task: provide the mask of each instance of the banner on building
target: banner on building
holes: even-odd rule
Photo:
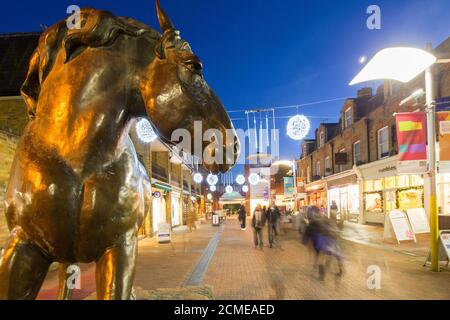
[[[284,196],[287,198],[293,197],[294,191],[294,181],[293,177],[284,177]]]
[[[436,115],[438,131],[439,139],[439,173],[450,173],[450,97],[444,97],[436,99]]]
[[[410,113],[402,113],[396,114],[396,124],[399,160],[397,167],[398,174],[414,174],[427,172],[427,139],[426,116],[425,112],[412,112]]]

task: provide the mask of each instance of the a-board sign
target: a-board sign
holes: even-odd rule
[[[219,226],[220,224],[220,218],[218,214],[213,214],[212,217],[212,225],[215,226]]]
[[[170,224],[165,222],[162,222],[158,224],[158,231],[157,238],[159,243],[163,243],[170,242],[171,240],[171,231]]]
[[[440,238],[441,242],[449,260],[450,260],[450,230],[441,230],[440,233]]]
[[[407,209],[407,215],[412,229],[415,234],[425,233],[429,233],[430,231],[430,227],[429,225],[427,216],[424,208],[416,208],[412,209]]]
[[[408,219],[407,215],[402,211],[398,210],[392,210],[386,215],[384,227],[384,239],[391,238],[394,234],[398,244],[402,241],[416,241],[414,233],[411,228]]]

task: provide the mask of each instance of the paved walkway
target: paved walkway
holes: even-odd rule
[[[310,251],[300,243],[298,233],[288,227],[282,229],[278,245],[272,249],[265,247],[263,251],[254,249],[252,241],[252,230],[241,231],[236,220],[230,219],[220,228],[203,224],[200,229],[191,233],[182,233],[174,234],[172,244],[158,244],[155,239],[145,239],[140,241],[135,286],[147,290],[170,290],[188,285],[204,285],[211,286],[213,297],[217,299],[411,299],[450,299],[450,272],[432,273],[422,266],[424,258],[420,255],[410,255],[382,248],[347,241],[343,241],[343,249],[345,256],[345,273],[343,278],[335,278],[334,274],[327,274],[325,281],[318,280],[317,270],[313,268],[313,260]],[[83,265],[82,270],[82,290],[75,290],[75,299],[85,299],[95,291],[93,265]],[[371,290],[367,288],[367,268],[373,264],[381,269],[381,290]],[[44,299],[54,299],[56,295],[56,272],[50,272],[38,298]]]

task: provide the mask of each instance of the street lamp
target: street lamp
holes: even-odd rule
[[[436,63],[448,62],[448,60],[438,58],[425,50],[407,47],[397,47],[384,49],[378,52],[366,65],[360,72],[350,83],[350,85],[368,81],[390,79],[406,83],[413,79],[421,73],[425,71],[426,112],[427,120],[427,131],[429,167],[430,191],[430,222],[431,244],[431,262],[433,271],[439,271],[439,232],[436,190],[436,140],[435,107],[433,99],[433,90],[431,66]],[[431,45],[427,45],[427,50],[431,51]]]

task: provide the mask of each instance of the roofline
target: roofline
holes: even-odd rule
[[[37,31],[35,32],[20,32],[8,33],[4,33],[0,34],[0,38],[13,37],[24,37],[33,35],[34,36],[39,36],[43,33],[41,31]]]

